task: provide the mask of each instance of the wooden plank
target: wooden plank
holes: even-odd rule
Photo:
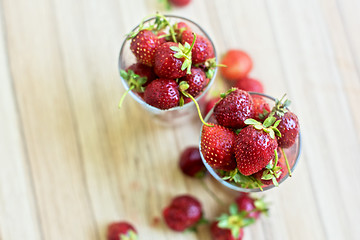
[[[7,37],[10,59],[10,68],[12,73],[20,114],[24,128],[24,139],[27,144],[28,153],[40,214],[40,219],[45,239],[97,239],[98,235],[94,223],[82,167],[83,161],[76,137],[76,127],[72,118],[72,110],[69,103],[67,87],[63,80],[63,72],[61,58],[58,47],[57,33],[54,27],[54,20],[51,2],[47,1],[10,1],[4,0],[3,8],[7,29]]]
[[[22,127],[19,118],[14,90],[12,84],[11,73],[9,72],[5,37],[6,33],[5,28],[5,24],[3,21],[3,11],[1,3],[0,6],[0,53],[0,70],[0,77],[1,81],[0,94],[0,162],[1,169],[0,180],[0,239],[6,239],[10,240],[21,239],[34,239],[32,240],[42,239],[41,226],[38,218],[36,198],[33,189],[33,179],[29,169],[26,146],[22,138]],[[21,225],[21,230],[18,229]]]

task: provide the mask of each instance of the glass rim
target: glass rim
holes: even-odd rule
[[[184,110],[191,107],[195,105],[193,101],[187,103],[182,106],[178,106],[168,109],[160,109],[153,106],[147,103],[140,97],[135,93],[133,91],[129,91],[129,95],[136,101],[145,107],[153,113],[157,114],[171,111],[180,110]],[[167,17],[184,20],[194,25],[202,32],[212,45],[214,51],[214,55],[217,65],[218,63],[217,54],[215,46],[212,40],[205,30],[199,25],[195,22],[187,18],[175,15],[170,14],[166,14],[163,16]],[[218,68],[219,67],[215,67],[213,77],[209,81],[206,87],[195,99],[197,101],[204,97],[213,84],[217,74]],[[131,40],[129,40],[125,37],[120,49],[118,60],[118,71],[120,74],[121,67],[121,57],[125,48],[126,43]],[[126,91],[128,91],[129,87],[126,81],[119,74],[122,83]],[[146,19],[143,23],[150,22],[156,18],[155,16]],[[136,30],[140,25],[139,23],[137,26],[132,29],[132,31]]]
[[[221,178],[209,164],[205,160],[201,150],[201,141],[202,131],[204,124],[202,124],[201,127],[200,131],[199,146],[199,150],[202,161],[206,168],[209,173],[219,182],[223,185],[233,190],[240,192],[263,192],[267,190],[271,189],[275,187],[273,184],[265,187],[262,187],[263,191],[259,188],[243,188],[239,186],[237,186]],[[295,161],[291,169],[292,174],[298,163],[301,154],[302,146],[301,136],[301,132],[299,129],[298,140],[298,147],[297,156],[295,157]],[[263,97],[267,98],[275,102],[275,98],[265,94],[261,93],[253,92],[249,91],[250,96],[251,95],[259,95]],[[212,115],[213,114],[214,106],[209,112],[204,119],[206,123]],[[287,173],[285,177],[284,177],[279,181],[279,185],[283,182],[289,177],[289,173]]]

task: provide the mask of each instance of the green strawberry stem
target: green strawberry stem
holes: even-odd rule
[[[172,39],[176,44],[177,42],[173,26],[172,26],[164,15],[157,13],[156,12],[156,16],[157,16],[163,19],[169,27],[169,31],[171,35]]]
[[[289,163],[286,155],[282,147],[281,149],[282,153],[285,159],[286,164],[289,174],[290,178],[292,175]]]
[[[203,124],[209,127],[213,127],[213,125],[206,123],[203,118],[201,112],[200,108],[197,102],[194,98],[194,97],[189,94],[188,93],[184,91],[185,92],[182,92],[185,96],[190,98],[194,103],[197,109],[198,113],[200,119]]]
[[[118,107],[119,108],[121,108],[123,102],[128,93],[136,87],[133,85],[122,95],[122,96],[119,102]]]
[[[205,182],[204,179],[200,179],[200,182],[205,191],[220,205],[223,206],[225,206],[225,203],[210,189]]]
[[[188,55],[192,50],[195,44],[196,40],[197,37],[195,33],[193,31],[193,37],[194,35],[193,41],[190,48],[185,54],[186,55]]]

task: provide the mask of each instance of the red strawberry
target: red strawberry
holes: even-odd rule
[[[210,127],[203,125],[201,137],[201,152],[204,158],[209,165],[215,169],[219,169],[227,171],[234,170],[236,167],[236,162],[234,158],[233,151],[233,145],[236,134],[231,130],[216,124]]]
[[[178,58],[174,56],[177,52],[175,51],[170,48],[174,47],[178,48],[180,46],[176,43],[172,42],[167,42],[158,47],[158,48],[155,54],[155,58],[154,69],[155,73],[160,77],[173,79],[180,78],[186,75],[186,69],[182,70],[182,66],[185,60],[185,58]],[[190,64],[191,66],[191,61]]]
[[[194,64],[198,64],[203,63],[207,60],[213,58],[214,58],[214,50],[212,45],[208,39],[200,35],[196,35],[196,40],[194,46],[192,50],[192,63]],[[192,32],[190,31],[184,31],[182,34],[182,43],[185,44],[186,42],[191,45],[193,41],[194,37]]]
[[[138,62],[149,66],[153,66],[154,62],[154,58],[156,50],[160,45],[160,41],[156,35],[152,32],[148,30],[141,30],[131,41],[130,48],[131,50],[134,54]]]
[[[221,228],[218,226],[218,222],[216,221],[211,224],[210,229],[212,240],[241,240],[243,237],[243,230],[242,228],[240,229],[238,237],[235,238],[232,234],[230,229],[225,228]]]
[[[252,96],[254,107],[254,119],[258,121],[262,122],[266,119],[270,112],[270,107],[269,105],[263,97],[254,95]]]
[[[185,91],[194,97],[196,97],[205,87],[207,83],[207,81],[205,73],[201,68],[193,67],[191,69],[191,74],[188,74],[181,78],[180,81],[186,81],[190,87]]]
[[[132,70],[133,72],[141,77],[146,77],[147,81],[141,86],[145,87],[151,82],[157,78],[153,70],[153,68],[143,64],[139,63],[134,63],[136,64],[133,64],[127,68],[127,72],[128,70]]]
[[[163,78],[159,78],[159,79],[152,81],[146,88],[144,94],[144,98],[145,102],[157,108],[162,109],[167,109],[178,106],[179,104],[180,94],[178,90],[178,85],[175,80]]]
[[[228,67],[224,67],[220,68],[220,71],[224,78],[228,80],[237,80],[246,77],[251,70],[253,65],[253,63],[250,57],[246,52],[240,50],[232,49],[234,50],[229,50],[225,55],[220,63],[225,65]]]
[[[192,177],[201,177],[205,176],[206,172],[206,169],[201,159],[200,153],[198,147],[187,147],[181,154],[179,164],[180,168],[184,174],[185,174]]]
[[[240,211],[245,211],[249,214],[246,216],[251,218],[258,219],[261,213],[263,213],[267,214],[268,210],[267,204],[261,199],[254,198],[249,194],[247,193],[243,193],[235,199],[235,201]]]
[[[269,128],[274,122],[274,121],[269,125],[265,119],[264,125],[254,120],[256,124],[248,126],[241,130],[236,137],[235,144],[235,152],[237,167],[240,173],[246,176],[248,176],[259,171],[267,165],[275,156],[274,152],[278,146],[275,136],[273,128]],[[264,131],[273,131],[271,134]]]
[[[241,128],[246,125],[244,122],[246,119],[254,117],[254,108],[252,98],[248,92],[239,89],[233,88],[228,93],[222,100],[215,105],[214,111],[214,115],[218,123],[223,126],[233,128]]]
[[[160,45],[166,42],[167,42],[166,39],[166,37],[162,37],[162,36],[167,35],[164,31],[161,31],[157,33],[157,36],[160,42]]]
[[[202,209],[201,204],[198,200],[193,197],[189,195],[182,195],[173,199],[169,206],[166,207],[163,211],[163,216],[167,225],[174,231],[183,231],[189,228],[193,227],[201,220],[202,216]]]
[[[107,240],[118,240],[123,239],[136,240],[137,238],[137,233],[135,229],[130,223],[126,222],[117,222],[110,224],[108,227],[107,236]]]
[[[277,186],[279,181],[286,175],[285,173],[286,169],[285,165],[280,161],[278,161],[276,168],[272,168],[272,169],[266,167],[261,170],[253,175],[256,179],[260,180],[263,184],[268,185],[273,185]],[[273,179],[271,178],[275,178],[275,185]]]
[[[288,148],[292,146],[294,144],[297,137],[299,133],[300,128],[298,119],[296,115],[292,112],[288,111],[282,116],[281,117],[275,114],[275,117],[281,121],[277,128],[278,128],[281,134],[281,137],[278,137],[278,141],[279,147],[284,148]]]
[[[177,41],[181,42],[182,37],[182,33],[185,31],[192,31],[190,27],[184,22],[178,22],[174,24],[174,33],[175,31]]]
[[[169,0],[171,4],[172,4],[178,7],[182,7],[187,5],[192,1],[190,0]]]
[[[264,92],[264,88],[262,83],[259,80],[247,77],[243,78],[236,81],[235,86],[236,87],[243,90],[248,91],[260,93],[262,93]]]

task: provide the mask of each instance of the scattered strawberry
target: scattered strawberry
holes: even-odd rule
[[[205,106],[205,117],[210,111],[216,104],[220,99],[218,98],[213,98],[209,100],[208,100]]]
[[[214,115],[218,123],[223,126],[231,128],[241,128],[247,125],[244,122],[246,119],[254,117],[254,108],[252,98],[249,93],[243,90],[233,88],[228,91],[226,95],[222,95],[222,100],[215,105],[214,110]]]
[[[183,7],[187,5],[192,1],[190,0],[169,0],[172,5],[179,7]]]
[[[268,116],[270,112],[270,107],[269,105],[264,98],[259,96],[254,95],[252,96],[254,108],[254,119],[261,122],[265,120]]]
[[[275,124],[276,119],[274,117],[270,117],[265,120],[263,124],[253,119],[248,119],[244,122],[249,125],[240,131],[236,138],[235,143],[235,153],[237,165],[237,168],[242,175],[248,176],[259,171],[267,165],[275,156],[275,152],[278,146],[275,134],[279,135],[280,134],[277,128],[276,128],[279,123],[278,120]]]
[[[245,78],[238,79],[235,84],[235,87],[243,90],[248,91],[260,93],[264,93],[264,89],[263,85],[259,80],[247,77],[243,77]]]
[[[191,74],[188,74],[181,78],[180,81],[185,81],[189,84],[189,88],[186,90],[187,92],[188,93],[194,97],[196,97],[205,87],[207,83],[207,81],[205,73],[202,69],[194,67],[191,70]]]
[[[131,41],[130,48],[131,50],[134,54],[137,60],[141,63],[149,66],[153,66],[154,64],[154,58],[156,50],[160,45],[160,41],[156,35],[152,32],[144,29],[139,32]]]
[[[279,125],[278,128],[281,134],[281,137],[278,137],[278,143],[280,148],[288,148],[292,146],[294,144],[297,137],[299,133],[300,128],[297,116],[292,112],[289,111],[288,108],[291,103],[289,100],[282,101],[285,96],[280,100],[276,100],[276,104],[272,110],[272,114],[279,120],[281,120]]]
[[[163,211],[163,216],[168,227],[175,231],[183,231],[190,228],[194,227],[199,223],[202,218],[202,209],[201,204],[198,200],[193,197],[189,195],[182,195],[173,199],[169,206],[166,207]]]
[[[236,237],[233,236],[230,229],[226,228],[220,228],[218,225],[218,223],[220,222],[216,221],[211,224],[210,229],[212,240],[240,240],[242,239],[244,234],[243,229],[244,228],[240,228],[238,236]]]
[[[206,169],[201,159],[200,153],[198,147],[188,147],[181,153],[180,158],[179,164],[180,168],[184,174],[192,177],[196,177],[200,178],[205,176],[206,172]]]
[[[214,58],[214,50],[212,45],[208,39],[200,35],[198,35],[192,49],[192,60],[193,64],[198,64],[203,63],[207,60],[213,58]],[[193,38],[193,33],[190,31],[184,31],[182,34],[182,43],[185,44],[185,43],[192,44],[194,37]]]
[[[220,71],[224,78],[228,80],[235,80],[233,81],[246,77],[251,70],[253,65],[253,63],[250,57],[246,52],[239,50],[234,49],[228,51],[223,58],[221,62],[221,64],[228,66],[226,67],[220,68]]]
[[[239,210],[248,212],[247,217],[258,219],[261,214],[262,213],[267,214],[268,210],[268,207],[266,203],[261,199],[255,198],[250,195],[251,194],[245,193],[240,194],[235,200]]]
[[[153,70],[153,68],[143,64],[140,63],[136,63],[127,68],[127,72],[130,70],[134,71],[133,72],[141,77],[145,77],[146,79],[146,81],[143,85],[143,87],[145,87],[151,82],[157,78]]]
[[[178,89],[178,85],[175,80],[163,78],[159,78],[159,79],[152,81],[146,88],[144,94],[144,98],[145,102],[152,106],[153,106],[160,109],[167,109],[178,106],[179,104],[180,94]]]
[[[135,229],[130,223],[126,222],[117,222],[110,224],[108,227],[107,236],[107,240],[136,240],[138,239],[136,230]]]
[[[181,47],[177,43],[171,42],[167,42],[158,47],[155,56],[154,70],[156,74],[160,77],[169,78],[173,79],[180,78],[186,75],[187,71],[185,70],[190,66],[191,68],[191,60],[186,59],[184,56],[188,56],[187,52],[184,53],[185,49],[180,49]],[[183,66],[185,60],[187,64],[185,68]],[[191,55],[191,50],[189,54]],[[190,74],[190,68],[189,71]]]
[[[201,152],[203,156],[207,163],[215,169],[219,169],[223,170],[228,171],[232,170],[236,168],[236,163],[233,150],[233,145],[236,135],[233,131],[229,129],[219,125],[208,126],[204,125],[202,129],[201,138]]]

